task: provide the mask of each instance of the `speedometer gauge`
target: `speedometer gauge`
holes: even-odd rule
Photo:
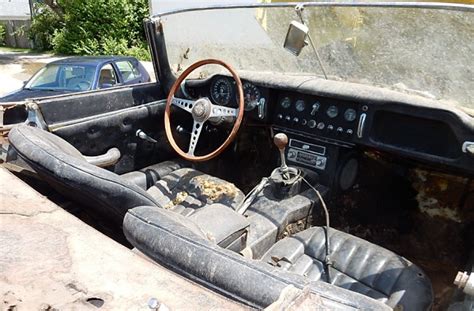
[[[233,87],[231,82],[229,79],[225,78],[218,78],[212,83],[210,93],[211,91],[211,97],[213,101],[217,104],[226,106],[230,103],[232,96],[233,91]]]
[[[261,98],[261,93],[258,87],[246,81],[243,85],[244,98],[245,106],[245,110],[248,111],[253,110],[258,104]]]

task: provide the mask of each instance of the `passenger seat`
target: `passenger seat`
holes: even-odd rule
[[[280,240],[270,248],[261,260],[283,270],[306,277],[310,281],[322,280],[343,288],[363,294],[382,302],[398,310],[426,310],[431,309],[433,294],[430,281],[421,269],[406,259],[384,248],[346,233],[330,228],[329,233],[330,256],[329,277],[325,268],[326,248],[325,239],[326,229],[321,227],[312,227],[293,236]]]

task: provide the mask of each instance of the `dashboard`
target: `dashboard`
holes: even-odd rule
[[[436,165],[474,175],[474,155],[468,151],[474,148],[474,118],[452,106],[444,105],[430,99],[369,86],[365,86],[352,83],[286,75],[252,73],[247,75],[241,74],[244,92],[246,119],[266,125],[277,131],[286,132],[290,139],[290,144],[287,150],[287,160],[297,165],[318,172],[323,179],[330,180],[351,152],[358,148],[370,148],[421,161],[425,164]],[[224,75],[215,75],[208,79],[187,81],[186,89],[192,99],[207,96],[216,104],[236,107],[237,103],[235,84],[232,78]]]
[[[363,117],[368,109],[368,106],[348,101],[344,101],[327,98],[308,95],[295,92],[279,92],[277,96],[277,103],[273,118],[273,122],[275,126],[289,128],[289,129],[324,139],[342,142],[351,143],[354,137],[357,133],[359,118]]]

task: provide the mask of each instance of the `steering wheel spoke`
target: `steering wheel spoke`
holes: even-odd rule
[[[192,113],[192,109],[195,102],[196,101],[179,98],[173,96],[172,101],[171,100],[172,105],[176,106],[190,113]]]
[[[233,108],[217,105],[212,105],[210,117],[237,117],[239,113],[239,110],[235,108]]]
[[[187,154],[193,156],[194,156],[195,149],[201,133],[204,123],[205,122],[195,121],[194,122],[190,140],[189,147]]]

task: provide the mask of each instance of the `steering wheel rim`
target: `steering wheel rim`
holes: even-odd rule
[[[165,130],[168,141],[174,150],[184,159],[195,162],[200,162],[209,160],[221,154],[231,143],[235,138],[242,122],[244,111],[244,99],[242,82],[236,71],[228,64],[220,60],[214,59],[205,59],[195,63],[186,69],[178,78],[173,85],[167,98],[166,106],[164,116]],[[195,101],[180,99],[174,97],[181,84],[189,74],[198,68],[209,64],[213,64],[220,65],[227,69],[232,75],[236,83],[236,87],[237,91],[239,108],[235,112],[237,113],[232,130],[226,140],[216,149],[212,152],[205,155],[199,156],[194,155],[194,149],[197,143],[203,124],[209,120],[209,115],[204,119],[199,119],[199,127],[197,127],[197,117],[195,104],[200,101],[204,104],[205,99],[209,101],[210,109],[209,114],[216,111],[224,113],[229,113],[236,109],[211,104],[208,98],[200,99]],[[173,137],[170,119],[171,107],[173,103],[191,113],[194,121],[193,131],[190,140],[190,148],[188,152],[184,152],[176,143]],[[199,132],[196,139],[194,133]],[[193,148],[193,140],[195,140]]]

